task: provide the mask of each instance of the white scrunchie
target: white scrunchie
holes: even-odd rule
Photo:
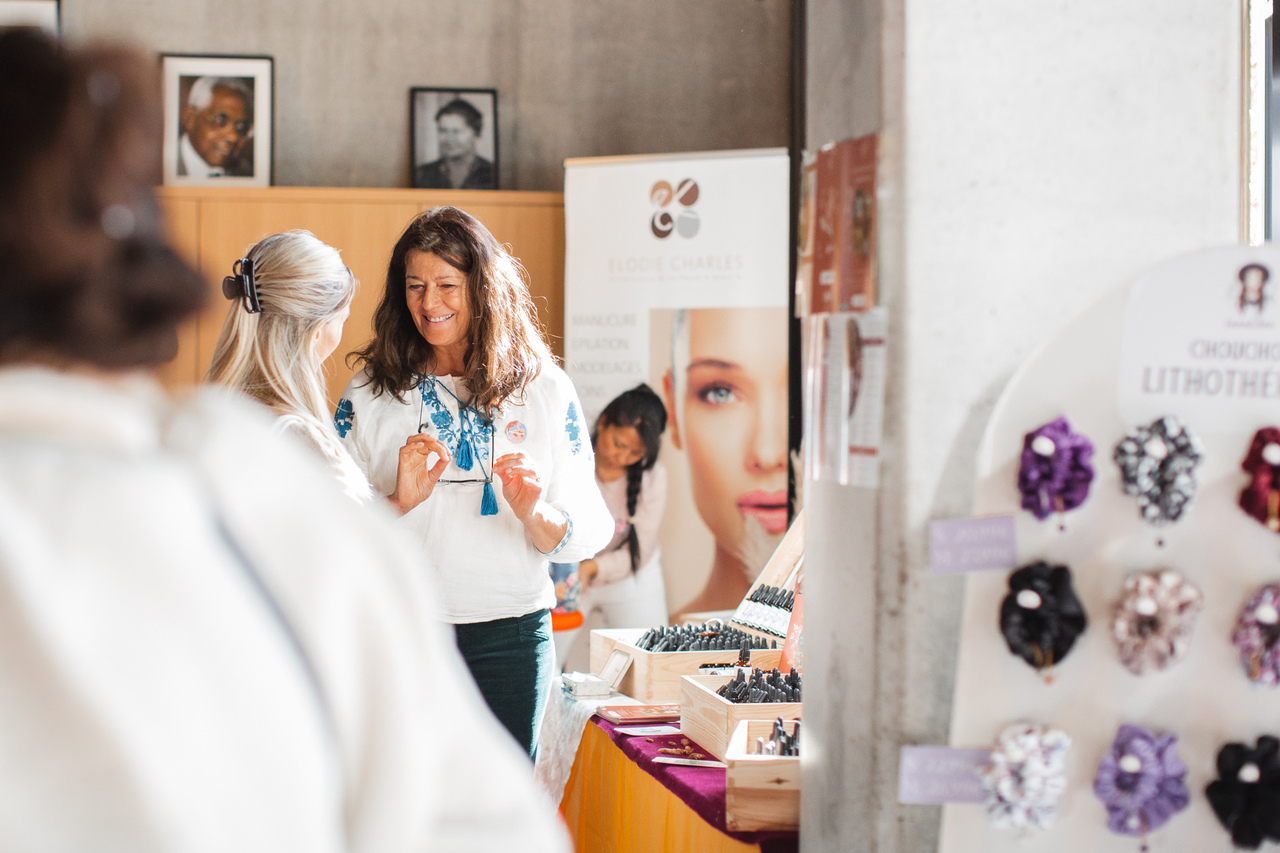
[[[1066,789],[1065,758],[1072,741],[1065,732],[1039,724],[1019,723],[1007,727],[1000,735],[991,753],[989,762],[979,772],[987,793],[985,804],[991,822],[998,827],[1046,829],[1051,826],[1055,816],[1057,800]]]

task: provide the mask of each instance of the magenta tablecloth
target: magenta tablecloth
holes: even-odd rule
[[[596,716],[591,719],[629,759],[633,761],[715,828],[740,841],[760,845],[762,853],[792,853],[798,850],[798,834],[793,832],[731,832],[726,829],[725,814],[726,771],[722,768],[694,767],[655,763],[659,748],[668,747],[673,740],[678,746],[683,735],[655,736],[651,742],[642,736],[627,736],[616,732],[616,725]],[[703,751],[694,742],[690,741],[696,751]]]

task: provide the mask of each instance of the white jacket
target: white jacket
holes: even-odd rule
[[[0,369],[0,850],[26,851],[307,853],[567,849],[552,806],[535,791],[529,763],[486,709],[444,629],[430,619],[434,600],[386,517],[347,501],[326,468],[274,435],[268,414],[207,390],[176,406],[148,380],[104,381],[38,368]]]

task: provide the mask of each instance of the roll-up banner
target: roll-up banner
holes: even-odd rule
[[[660,458],[667,472],[668,491],[660,538],[667,603],[671,615],[735,608],[785,532],[787,521],[789,159],[785,148],[669,155],[566,160],[566,200],[565,365],[583,401],[589,424],[618,393],[645,381],[664,398],[669,418]]]

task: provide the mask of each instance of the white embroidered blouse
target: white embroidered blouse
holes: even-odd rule
[[[468,408],[461,417],[456,394],[466,401],[468,394],[452,376],[426,377],[399,400],[392,394],[373,395],[366,372],[359,372],[346,387],[335,417],[335,427],[358,464],[377,491],[389,495],[394,489],[399,450],[410,435],[428,432],[450,448],[453,458],[429,498],[401,519],[433,574],[441,603],[440,618],[451,623],[471,623],[525,615],[555,605],[554,587],[547,570],[548,557],[568,563],[591,557],[607,545],[614,532],[614,522],[595,482],[593,451],[578,397],[569,377],[548,360],[518,405],[509,401],[489,425]],[[543,500],[570,518],[570,530],[551,555],[539,552],[503,497],[500,479],[491,481],[499,512],[491,516],[481,515],[484,486],[495,459],[512,452],[524,452],[544,487]]]

